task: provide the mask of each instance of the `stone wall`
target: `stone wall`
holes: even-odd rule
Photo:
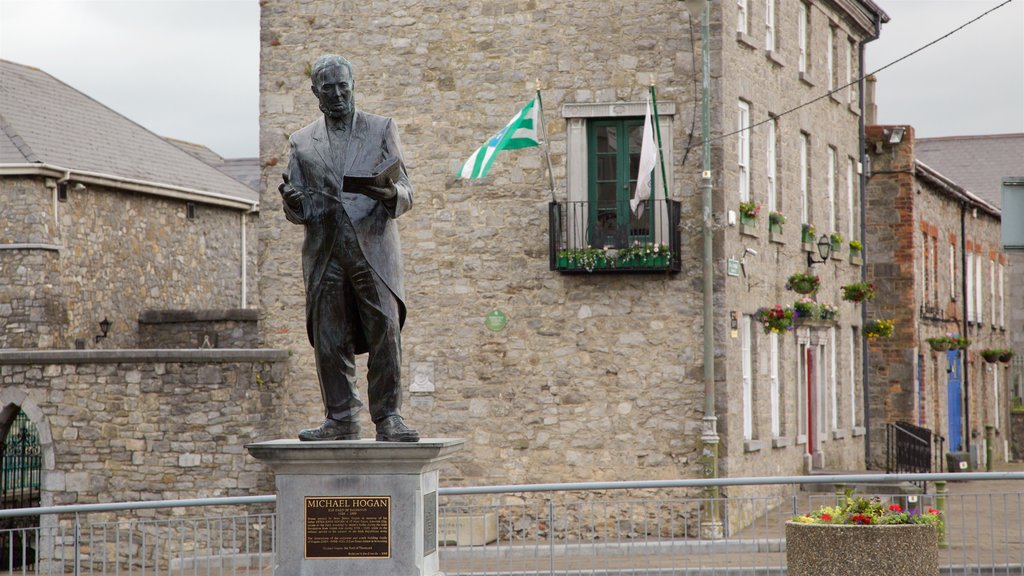
[[[699,136],[693,31],[700,31],[681,4],[528,0],[505,3],[442,2],[392,3],[387,13],[355,2],[268,0],[261,4],[261,157],[264,182],[278,182],[287,160],[287,136],[320,114],[309,88],[308,66],[321,53],[342,53],[355,63],[356,107],[396,119],[415,192],[414,210],[400,218],[410,314],[403,336],[406,376],[410,392],[403,412],[427,436],[463,436],[470,440],[445,477],[454,484],[690,477],[699,475],[700,429],[703,409],[702,332],[702,245]],[[787,275],[806,269],[806,253],[800,243],[797,135],[804,129],[813,133],[814,219],[824,233],[825,150],[831,144],[843,158],[856,155],[858,113],[844,103],[828,101],[787,118],[780,124],[779,183],[782,210],[791,219],[778,243],[767,235],[767,209],[754,236],[726,226],[726,212],[738,209],[733,139],[716,140],[714,147],[716,409],[723,438],[723,475],[796,473],[803,469],[806,449],[797,439],[797,339],[826,343],[828,330],[787,334],[782,345],[786,428],[777,448],[767,435],[767,338],[756,335],[761,450],[746,451],[737,410],[742,403],[737,341],[730,335],[730,313],[752,314],[761,306],[797,299],[783,288]],[[677,275],[561,275],[548,269],[548,201],[567,201],[570,120],[564,106],[644,102],[652,75],[665,110],[676,105],[661,138],[673,144],[666,160],[670,197],[682,202],[682,272]],[[279,194],[273,188],[264,191],[260,256],[264,325],[269,345],[295,350],[288,375],[287,415],[314,424],[322,410],[305,330],[299,260],[302,230],[284,221]],[[756,120],[797,106],[823,90],[795,73],[796,23],[788,10],[780,10],[780,64],[739,42],[720,23],[735,22],[734,5],[715,2],[712,27],[715,135],[734,131],[737,98],[750,99]],[[538,148],[501,153],[487,179],[457,182],[452,176],[467,156],[531,98],[540,78],[556,190],[549,191],[545,159]],[[856,468],[864,447],[842,403],[843,419],[826,443],[828,465]],[[829,302],[843,306],[840,335],[860,324],[857,308],[838,303],[837,287],[860,277],[860,267],[843,256],[822,269]],[[746,247],[757,247],[760,256],[747,259],[747,278],[726,277],[725,261]],[[508,326],[492,333],[483,318],[496,309],[508,316]],[[752,181],[763,205],[765,168],[754,163]],[[763,158],[763,131],[756,128],[751,158]],[[819,40],[829,23],[815,16]],[[856,217],[843,207],[839,222]]]
[[[253,309],[232,309],[230,310],[206,310],[200,311],[178,310],[146,311],[139,318],[139,336],[140,348],[161,348],[165,349],[186,348],[261,348],[262,338],[258,328],[258,311]]]
[[[197,203],[195,219],[187,219],[185,201],[95,186],[69,193],[67,202],[55,202],[52,179],[0,177],[0,264],[6,281],[0,285],[3,295],[0,314],[0,348],[73,348],[77,339],[88,347],[137,348],[138,316],[145,309],[211,309],[239,307],[242,296],[242,253],[241,218],[248,218],[248,292],[257,293],[255,262],[256,216],[241,211]],[[107,338],[96,342],[100,320],[107,318],[113,323]],[[249,298],[248,305],[259,304],[255,298]]]
[[[43,505],[266,494],[273,491],[272,475],[248,456],[243,447],[246,443],[274,439],[281,425],[278,415],[286,352],[261,350],[151,351],[0,351],[0,413],[11,418],[20,406],[39,429],[43,453]]]

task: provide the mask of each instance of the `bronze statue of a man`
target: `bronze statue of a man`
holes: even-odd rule
[[[300,431],[299,440],[351,440],[359,438],[358,415],[362,408],[356,380],[355,354],[369,353],[367,371],[369,408],[378,441],[418,442],[419,433],[405,424],[399,412],[401,401],[400,365],[401,361],[400,331],[406,317],[399,236],[395,219],[412,208],[413,190],[405,170],[397,130],[391,119],[355,110],[352,64],[338,55],[324,55],[317,59],[311,69],[312,88],[324,116],[291,135],[288,171],[279,187],[288,221],[305,226],[302,263],[306,294],[307,333],[314,350],[326,417],[320,427]],[[353,184],[346,176],[371,174],[380,164],[397,159],[399,164],[393,178]]]

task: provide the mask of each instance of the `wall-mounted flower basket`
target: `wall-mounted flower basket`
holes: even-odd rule
[[[1009,363],[1012,359],[1015,354],[1013,351],[1004,349],[999,357],[999,361],[1003,363]]]
[[[760,206],[751,200],[747,202],[740,202],[739,206],[740,222],[742,224],[751,224],[755,221],[759,214]]]
[[[769,230],[771,234],[778,235],[782,235],[782,228],[786,221],[785,215],[775,211],[771,211],[769,214]]]
[[[864,282],[859,282],[850,284],[841,287],[843,294],[843,299],[850,302],[859,303],[864,301],[873,299],[875,296],[875,288],[873,284]]]
[[[815,294],[820,287],[820,277],[813,275],[802,273],[795,273],[787,279],[786,289],[792,290],[800,294]]]
[[[851,258],[860,258],[863,250],[863,246],[861,242],[856,240],[851,240],[849,243],[850,254]]]
[[[833,253],[836,254],[840,253],[843,241],[843,238],[841,234],[837,232],[833,232],[830,236],[831,248]]]
[[[955,343],[955,349],[966,350],[971,343],[971,340],[965,337],[954,337]],[[953,349],[952,345],[950,349]]]
[[[926,341],[932,350],[938,352],[944,352],[952,348],[956,350],[957,344],[956,339],[946,336],[939,337],[927,338]]]
[[[801,242],[804,243],[812,244],[815,242],[815,238],[816,230],[813,224],[806,223],[802,225],[801,234]]]

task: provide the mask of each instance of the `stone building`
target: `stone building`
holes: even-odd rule
[[[969,452],[974,465],[984,465],[987,444],[992,443],[993,457],[1004,462],[1009,453],[1008,365],[982,360],[982,349],[1010,349],[1010,264],[1001,246],[1001,214],[998,206],[979,196],[923,161],[911,126],[868,126],[867,139],[871,170],[866,190],[867,206],[866,237],[868,280],[885,288],[869,306],[869,318],[895,320],[895,337],[871,341],[868,376],[871,459],[876,465],[883,466],[886,423],[906,422],[944,437],[946,451]],[[936,350],[927,340],[947,336],[970,339],[967,349]],[[985,437],[989,426],[993,435]]]
[[[261,4],[261,162],[264,167],[260,251],[261,298],[268,345],[291,349],[285,411],[294,429],[318,422],[322,410],[304,325],[302,284],[298,269],[301,229],[285,223],[276,186],[287,160],[287,136],[319,115],[307,73],[320,53],[342,53],[355,64],[356,107],[396,119],[415,192],[414,210],[400,218],[410,314],[403,335],[407,392],[404,413],[427,436],[462,436],[470,441],[444,477],[451,484],[474,484],[699,477],[703,410],[700,47],[700,22],[679,2],[428,2],[390,6],[386,13],[360,2],[267,0]],[[794,474],[813,468],[860,469],[864,466],[861,306],[841,300],[841,286],[862,280],[862,265],[847,243],[861,237],[860,86],[863,49],[888,18],[873,2],[713,2],[711,6],[715,405],[721,439],[721,476]],[[551,190],[542,148],[502,153],[486,179],[457,181],[453,176],[469,154],[532,98],[539,78],[555,186]],[[842,235],[828,262],[811,267],[822,283],[814,303],[837,307],[839,320],[803,319],[795,330],[764,334],[755,316],[761,307],[790,306],[800,297],[785,287],[790,274],[805,272],[820,235]],[[628,202],[650,79],[656,84],[667,182],[656,169],[655,196],[644,217],[629,215]],[[669,247],[669,258],[643,260],[630,253],[631,246]],[[742,201],[761,206],[757,219],[733,225]],[[769,232],[770,211],[786,215],[781,230]],[[809,243],[801,240],[805,222],[818,230]]]
[[[243,455],[243,443],[272,436],[279,424],[273,412],[285,351],[263,350],[257,325],[256,238],[259,194],[39,69],[0,59],[0,438],[6,440],[16,418],[27,418],[33,428],[41,473],[29,491],[34,503],[8,499],[11,475],[5,475],[3,507],[242,494],[271,490],[266,472]]]

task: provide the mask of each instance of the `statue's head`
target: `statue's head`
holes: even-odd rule
[[[312,92],[318,97],[320,110],[326,115],[335,120],[345,118],[354,112],[354,80],[351,62],[340,56],[329,54],[318,57],[314,63],[311,70]]]

